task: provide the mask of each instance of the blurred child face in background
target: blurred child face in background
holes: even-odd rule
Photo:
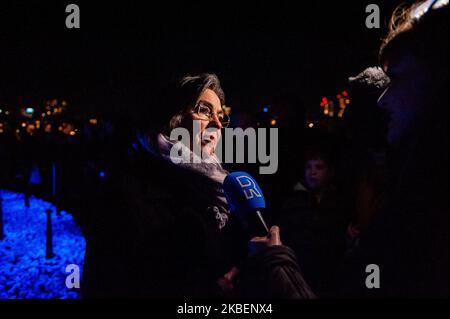
[[[321,159],[309,159],[305,165],[305,181],[308,188],[314,191],[322,189],[329,184],[331,178],[331,174],[330,169],[326,162]]]

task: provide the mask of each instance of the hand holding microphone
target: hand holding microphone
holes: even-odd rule
[[[242,172],[235,172],[227,175],[224,181],[223,188],[232,214],[236,216],[243,223],[251,240],[248,243],[248,252],[251,257],[268,247],[277,246],[281,246],[279,226],[272,226],[269,230],[265,221],[262,215],[262,211],[265,207],[265,200],[261,189],[254,179],[248,173]]]
[[[250,241],[255,244],[260,244],[267,247],[276,246],[281,246],[282,244],[280,237],[280,230],[278,226],[272,226],[269,231],[266,237],[255,237]]]

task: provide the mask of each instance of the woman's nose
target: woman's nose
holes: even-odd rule
[[[210,121],[208,126],[211,127],[215,127],[219,129],[222,129],[222,124],[219,119],[217,115],[215,114],[214,113],[212,120]]]

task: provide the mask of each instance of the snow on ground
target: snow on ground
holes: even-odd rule
[[[79,289],[68,289],[65,283],[67,275],[66,266],[70,264],[78,265],[81,273],[83,265],[85,249],[85,241],[80,230],[75,223],[72,215],[62,211],[60,216],[56,215],[55,207],[50,203],[34,197],[30,197],[30,208],[25,207],[23,194],[8,191],[0,189],[3,200],[3,209],[4,239],[0,241],[0,299],[22,299],[27,298],[48,299],[52,298],[63,299],[71,299],[80,298]],[[53,251],[55,256],[51,259],[46,259],[46,212],[48,208],[52,209]]]

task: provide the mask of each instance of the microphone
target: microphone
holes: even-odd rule
[[[265,200],[261,189],[257,183],[248,173],[242,172],[234,172],[227,175],[224,181],[223,186],[224,192],[232,213],[239,217],[243,222],[254,224],[249,226],[256,226],[262,231],[261,226],[263,227],[267,234],[269,230],[260,211],[265,208]],[[256,222],[251,222],[254,220],[256,215]]]

